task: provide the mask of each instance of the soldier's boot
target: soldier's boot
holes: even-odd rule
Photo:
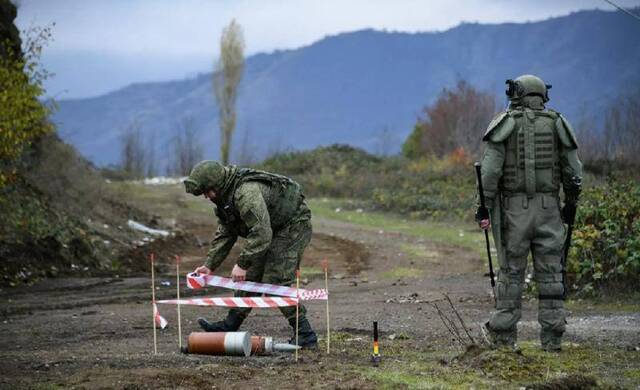
[[[542,331],[540,335],[542,350],[549,352],[560,352],[562,349],[561,344],[563,333],[559,332],[549,331]]]
[[[517,339],[517,327],[504,331],[500,331],[494,330],[490,327],[490,323],[486,322],[484,326],[487,331],[491,349],[495,349],[506,348],[516,351],[517,349],[516,343]]]
[[[301,317],[298,324],[298,345],[303,348],[308,349],[313,349],[317,347],[317,336],[306,317]],[[293,329],[293,336],[291,340],[288,340],[290,344],[296,345],[296,336],[295,332],[296,326],[296,322],[295,318],[289,320],[289,324]]]
[[[542,349],[551,352],[560,352],[562,337],[566,328],[566,313],[563,300],[564,286],[562,282],[562,275],[560,272],[554,273],[546,273],[539,272],[537,277],[540,281],[538,285],[540,292],[538,319],[541,326],[540,338]],[[558,271],[561,269],[559,264],[554,264]]]
[[[244,318],[234,311],[230,311],[226,318],[222,321],[212,322],[208,321],[204,318],[198,318],[198,323],[203,330],[207,332],[233,332],[238,330],[243,322]]]

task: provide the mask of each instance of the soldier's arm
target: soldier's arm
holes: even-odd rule
[[[559,155],[560,159],[560,165],[562,176],[562,183],[565,194],[565,200],[577,201],[580,190],[578,187],[576,190],[574,180],[575,176],[581,180],[583,173],[583,166],[578,156],[578,145],[572,128],[568,121],[561,115],[556,122],[556,127],[560,141]]]
[[[255,182],[250,182],[240,186],[236,192],[235,197],[235,203],[239,211],[241,217],[248,229],[247,243],[238,260],[237,265],[244,269],[248,269],[254,262],[257,258],[261,257],[271,244],[272,236],[271,222],[267,207],[260,188],[260,184]]]
[[[213,271],[224,261],[237,239],[237,235],[231,228],[219,221],[217,229],[213,239],[212,239],[205,264],[206,267]]]
[[[505,157],[505,145],[501,142],[498,143],[490,141],[486,141],[485,148],[481,164],[481,168],[483,188],[487,208],[493,208],[493,203],[498,191],[498,183],[503,174],[503,165]]]
[[[579,158],[577,149],[570,149],[562,147],[560,154],[560,162],[562,171],[563,185],[566,188],[570,181],[572,177],[577,176],[582,178],[583,170],[583,166]]]

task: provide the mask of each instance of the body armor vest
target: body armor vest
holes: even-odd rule
[[[561,175],[559,151],[560,143],[555,123],[559,116],[554,112],[526,109],[510,110],[508,114],[517,122],[513,131],[505,141],[506,153],[503,168],[503,176],[499,186],[504,193],[526,193],[530,198],[536,193],[549,193],[558,194],[561,182]]]
[[[246,227],[242,221],[238,210],[234,201],[234,196],[238,187],[245,183],[253,181],[265,184],[269,187],[269,190],[264,198],[271,220],[272,228],[276,230],[286,225],[296,214],[300,205],[304,200],[304,195],[300,186],[298,183],[287,177],[267,172],[246,168],[240,168],[237,173],[237,177],[231,189],[225,197],[224,201],[216,207],[216,214],[223,223],[233,225],[238,225],[241,237],[246,235]]]

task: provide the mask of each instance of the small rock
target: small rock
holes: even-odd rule
[[[387,337],[390,340],[395,340],[397,336],[396,334],[392,334]]]

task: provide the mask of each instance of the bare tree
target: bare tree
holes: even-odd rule
[[[245,127],[242,136],[239,149],[238,148],[237,163],[240,165],[251,165],[257,163],[256,149],[255,145],[251,141],[251,132],[249,127]]]
[[[266,150],[266,160],[277,155],[285,152],[286,148],[285,148],[283,139],[281,133],[277,133],[271,140]]]
[[[145,152],[142,137],[140,124],[136,119],[125,128],[121,137],[122,152],[121,153],[121,168],[127,173],[135,177],[140,177],[144,176],[146,163]]]
[[[454,89],[443,89],[434,105],[425,107],[423,111],[423,117],[418,119],[413,132],[403,146],[403,152],[407,157],[416,158],[426,155],[444,156],[456,151],[461,151],[474,157],[478,157],[481,149],[481,138],[487,124],[495,113],[496,109],[495,99],[491,94],[477,90],[465,81],[460,80]]]
[[[391,154],[394,143],[394,138],[393,134],[389,128],[386,124],[379,133],[375,137],[375,141],[376,145],[375,147],[377,155],[383,156],[387,156]]]
[[[455,119],[455,124],[453,138],[455,145],[463,148],[467,153],[476,158],[480,156],[482,146],[480,140],[487,125],[496,111],[496,104],[495,99],[492,95],[476,90],[464,81],[460,81],[455,92],[450,95],[450,99],[457,100],[459,111],[458,115]]]
[[[637,88],[631,92],[620,96],[612,105],[607,114],[607,119],[605,125],[605,134],[611,133],[611,143],[613,160],[627,166],[636,166],[640,165],[640,88]]]
[[[234,19],[228,26],[223,29],[220,41],[220,57],[216,65],[213,76],[214,90],[219,112],[219,123],[221,134],[220,156],[223,164],[228,164],[232,137],[236,123],[236,102],[239,84],[241,80],[244,67],[244,40],[242,28]]]
[[[576,135],[579,142],[579,150],[580,158],[588,169],[596,171],[601,171],[608,167],[604,163],[609,160],[607,148],[604,141],[605,137],[600,129],[597,125],[597,121],[595,115],[590,111],[588,106],[585,103],[580,110],[575,125]]]
[[[156,154],[156,131],[153,131],[148,141],[145,149],[146,171],[146,177],[153,177],[158,174],[158,170]]]
[[[181,131],[174,140],[173,144],[175,149],[174,152],[174,158],[172,170],[172,173],[180,175],[188,175],[193,166],[203,159],[203,148],[197,139],[197,133],[195,130],[194,121],[192,117],[184,117],[181,126]]]

